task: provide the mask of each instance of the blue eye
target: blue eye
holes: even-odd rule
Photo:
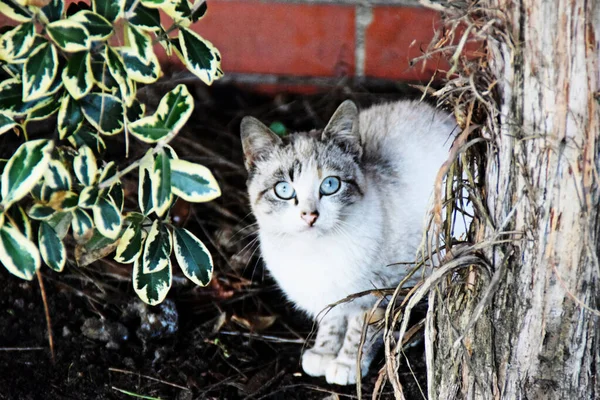
[[[281,181],[276,184],[274,188],[274,193],[275,191],[276,196],[284,200],[288,200],[294,197],[295,195],[295,191],[290,183],[283,181]]]
[[[322,182],[320,186],[320,193],[324,195],[332,195],[336,193],[340,188],[341,187],[341,183],[340,178],[334,176],[330,176],[325,178]]]

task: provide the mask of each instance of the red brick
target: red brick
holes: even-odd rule
[[[445,67],[445,63],[440,64],[439,59],[428,60],[424,66],[422,62],[411,66],[411,60],[416,57],[421,56],[434,36],[434,30],[440,27],[440,19],[439,14],[429,9],[412,7],[382,6],[373,8],[373,18],[366,30],[365,51],[365,75],[375,77],[413,81],[421,81],[428,80],[438,67]]]
[[[209,40],[220,50],[222,57],[222,67],[224,71],[273,74],[323,76],[354,75],[354,57],[355,35],[354,23],[355,15],[354,7],[341,5],[267,3],[255,0],[241,1],[223,1],[213,0],[208,2],[208,11],[204,18],[194,25],[193,29]]]

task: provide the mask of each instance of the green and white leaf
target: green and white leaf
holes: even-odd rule
[[[100,234],[110,239],[117,239],[121,229],[122,218],[119,210],[111,199],[100,197],[92,209],[96,228]]]
[[[30,219],[24,209],[20,206],[16,206],[9,209],[7,214],[8,220],[11,225],[15,227],[29,239],[32,240],[32,230],[31,223]]]
[[[141,141],[148,143],[154,143],[161,141],[166,143],[174,137],[184,125],[192,114],[195,102],[184,84],[179,84],[162,98],[156,112],[152,115],[143,118],[130,124],[129,129],[132,134]]]
[[[162,74],[159,62],[156,58],[153,60],[148,61],[140,58],[133,50],[125,49],[120,51],[128,77],[134,81],[147,84],[154,83]]]
[[[171,177],[172,193],[187,201],[196,203],[199,202],[207,202],[213,200],[221,195],[221,191],[219,186],[210,170],[204,166],[179,159],[171,160]]]
[[[115,253],[114,260],[120,263],[126,264],[134,262],[140,257],[143,247],[144,240],[146,236],[146,233],[139,224],[131,224],[126,228],[121,237]]]
[[[142,258],[142,269],[144,273],[150,273],[159,271],[167,267],[170,267],[170,257],[172,250],[172,239],[171,234],[163,223],[159,220],[155,220],[149,232],[144,244],[144,248]]]
[[[168,2],[161,8],[167,15],[173,19],[176,24],[180,27],[188,27],[192,24],[191,15],[191,6],[188,0],[174,0]]]
[[[99,195],[100,193],[97,187],[93,186],[88,186],[83,188],[79,196],[79,201],[78,205],[83,208],[90,209],[94,207],[98,201]]]
[[[154,163],[154,158],[151,150],[150,149],[140,161],[138,183],[138,203],[143,214],[148,215],[153,211],[152,194],[152,184],[151,182]]]
[[[113,49],[109,46],[106,46],[105,53],[105,58],[110,72],[112,76],[117,83],[121,92],[121,96],[125,101],[126,106],[130,106],[135,98],[136,89],[134,84],[130,77],[127,75],[127,71],[124,63],[120,55]]]
[[[64,0],[51,0],[48,4],[41,9],[42,12],[45,16],[48,21],[51,22],[61,19],[65,4]]]
[[[12,118],[5,114],[1,112],[0,113],[0,135],[1,135],[7,132],[13,128],[18,125]]]
[[[70,58],[65,69],[63,71],[62,76],[65,87],[69,93],[74,99],[78,100],[88,94],[93,87],[94,83],[93,75],[91,67],[91,57],[90,53],[86,51],[82,51],[73,54]]]
[[[91,149],[87,146],[83,146],[78,150],[78,154],[73,158],[73,168],[76,176],[81,183],[85,186],[92,186],[96,181],[98,173],[96,157]]]
[[[150,305],[156,305],[162,302],[165,298],[172,285],[172,274],[170,262],[166,268],[153,273],[144,273],[138,258],[134,263],[132,280],[135,291],[141,300]]]
[[[39,139],[26,142],[20,146],[9,160],[4,169],[1,179],[1,187],[2,203],[6,209],[8,205],[23,198],[38,182],[42,177],[47,167],[50,160],[53,147],[53,142],[45,139]]]
[[[61,104],[58,100],[51,99],[47,104],[33,110],[26,116],[26,123],[32,121],[36,121],[46,119],[53,115],[59,110]]]
[[[62,272],[66,262],[66,250],[61,239],[52,227],[47,223],[41,221],[38,233],[38,238],[39,250],[44,261],[49,267],[58,272]]]
[[[63,239],[67,234],[73,218],[72,212],[55,212],[53,216],[49,219],[44,222],[48,223],[51,226],[59,237],[59,238]]]
[[[92,60],[91,66],[95,84],[104,92],[108,92],[112,94],[116,93],[118,89],[118,83],[114,79],[109,71],[108,67],[104,61],[100,61]],[[104,60],[104,57],[101,58]]]
[[[61,100],[57,121],[59,136],[61,140],[70,136],[77,132],[81,127],[84,120],[84,116],[78,103],[70,95],[66,94]]]
[[[196,2],[193,7],[192,10],[192,14],[191,16],[192,22],[196,22],[201,19],[203,18],[207,11],[207,2],[204,0],[196,0]]]
[[[149,8],[156,9],[162,9],[166,6],[168,6],[174,3],[174,0],[141,0],[141,4]]]
[[[49,36],[59,48],[67,52],[77,52],[91,49],[90,48],[91,44],[90,32],[81,23],[69,19],[65,20],[59,20],[51,23],[46,26],[46,30]]]
[[[194,235],[186,229],[174,227],[174,245],[175,255],[181,269],[186,276],[197,285],[201,286],[205,286],[210,282],[213,271],[213,261],[210,253],[204,244]]]
[[[24,7],[15,2],[11,0],[0,0],[0,13],[15,21],[22,22],[28,22],[33,18],[33,14]]]
[[[113,32],[112,24],[105,18],[101,15],[88,10],[83,10],[68,18],[69,20],[77,22],[84,26],[88,30],[90,39],[94,41],[103,41],[109,38]]]
[[[124,205],[124,191],[121,182],[116,182],[118,183],[113,184],[110,189],[109,192],[109,196],[113,201],[121,213],[122,213]]]
[[[107,94],[91,93],[80,100],[81,109],[88,122],[95,128],[105,135],[114,135],[120,132],[123,128],[123,106],[121,102],[117,97]]]
[[[44,174],[44,183],[48,186],[53,189],[60,190],[70,190],[72,185],[71,175],[63,163],[58,160],[53,159],[49,161],[48,167]]]
[[[191,30],[181,26],[179,36],[179,43],[185,64],[188,69],[205,83],[210,86],[216,80],[222,77],[223,73],[220,67],[221,58],[220,53],[210,42]]]
[[[163,30],[160,21],[160,14],[158,10],[153,8],[148,8],[142,4],[133,0],[127,0],[126,6],[127,12],[126,16],[130,24],[134,25],[143,30],[156,32]],[[131,9],[134,4],[137,4],[135,9],[131,13]]]
[[[29,51],[34,43],[36,34],[35,29],[35,25],[31,22],[26,22],[4,33],[0,38],[0,59],[3,58],[8,61],[12,61],[24,55]]]
[[[75,147],[80,147],[86,145],[94,149],[98,153],[102,153],[106,149],[106,145],[104,141],[100,135],[94,130],[90,127],[83,125],[76,133],[68,137],[69,142]]]
[[[33,101],[23,102],[23,85],[16,79],[6,79],[0,83],[0,111],[6,115],[12,117],[21,117],[26,116],[46,106],[50,103],[54,101],[52,97],[44,97]],[[49,90],[51,90],[56,84],[52,84]],[[46,95],[50,95],[50,92],[46,92]]]
[[[18,277],[27,280],[32,280],[35,275],[36,270],[40,268],[41,264],[40,255],[37,246],[16,228],[5,224],[0,229],[0,261],[6,268],[9,272]]]
[[[32,219],[42,221],[49,220],[53,216],[56,211],[49,205],[44,203],[34,203],[30,208],[28,212],[28,216]]]
[[[92,0],[93,11],[102,16],[110,22],[114,22],[116,19],[122,15],[125,3],[125,0]]]
[[[71,226],[73,231],[74,238],[78,241],[82,238],[87,236],[94,228],[93,220],[92,219],[87,212],[81,209],[75,209],[73,212],[73,218],[71,222]]]
[[[173,200],[173,194],[171,190],[171,168],[170,163],[171,161],[164,151],[160,150],[154,155],[154,165],[151,178],[152,190],[152,202],[154,206],[154,212],[161,218],[168,210]]]
[[[58,69],[58,58],[56,48],[49,43],[45,43],[38,47],[27,60],[23,70],[23,87],[22,98],[24,102],[36,100],[48,95],[49,90],[56,77]]]
[[[74,209],[78,206],[78,202],[79,196],[77,193],[69,191],[64,191],[56,191],[51,194],[48,203],[53,209],[59,212],[66,212],[70,211]]]

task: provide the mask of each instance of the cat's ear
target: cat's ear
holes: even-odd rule
[[[276,147],[282,143],[281,137],[279,137],[266,126],[254,117],[247,116],[242,119],[240,128],[241,134],[241,139],[243,148],[245,165],[248,170],[250,170],[256,161],[267,155]]]
[[[345,150],[354,154],[359,158],[362,154],[362,149],[359,128],[358,110],[355,104],[350,100],[346,100],[340,105],[331,118],[322,134],[322,140],[327,141],[331,140],[342,146]]]

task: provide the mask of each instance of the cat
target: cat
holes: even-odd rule
[[[327,383],[342,385],[355,384],[357,377],[357,359],[366,313],[377,301],[374,295],[362,296],[328,309],[333,304],[353,294],[374,289],[395,287],[413,267],[398,263],[414,261],[422,238],[424,222],[438,170],[447,159],[456,124],[450,115],[425,103],[412,101],[400,101],[375,106],[360,112],[352,101],[348,100],[341,104],[324,129],[279,137],[257,119],[247,116],[241,121],[241,137],[248,177],[248,192],[252,211],[258,223],[261,254],[267,268],[287,297],[301,310],[318,321],[315,345],[302,354],[302,369],[310,376],[325,376]],[[361,372],[364,377],[382,341],[382,334],[370,325],[367,330],[361,362]]]

